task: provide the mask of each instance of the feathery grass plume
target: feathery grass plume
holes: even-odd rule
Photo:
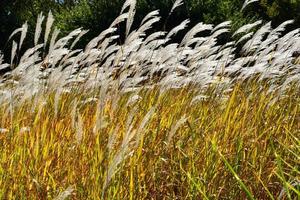
[[[21,134],[29,133],[31,129],[30,127],[22,127],[19,131],[20,135]]]
[[[86,45],[85,50],[86,53],[90,52],[91,50],[97,46],[100,41],[104,39],[107,35],[114,33],[114,32],[118,29],[113,27],[121,21],[119,21],[114,24],[114,21],[111,26],[111,27],[101,32],[98,36],[94,38]],[[127,15],[126,18],[128,17]]]
[[[192,99],[190,104],[191,106],[195,104],[204,100],[207,100],[209,97],[203,94],[200,94],[196,96]]]
[[[6,63],[4,64],[0,64],[0,71],[3,70],[5,70],[9,68],[10,66],[10,65]]]
[[[243,68],[241,71],[241,73],[239,77],[240,78],[243,80],[247,80],[246,79],[257,74],[261,74],[262,73],[267,69],[265,68],[269,65],[268,64],[267,62],[262,62],[264,63],[259,63],[254,65],[249,68]]]
[[[133,122],[134,114],[136,113],[136,109],[133,109],[129,115],[126,124],[127,130],[124,136],[121,144],[118,150],[112,160],[109,164],[107,168],[106,177],[103,184],[102,191],[102,199],[104,198],[105,192],[111,180],[117,172],[119,166],[130,154],[131,149],[130,148],[130,143],[136,134],[136,130],[133,130]]]
[[[145,16],[142,21],[141,24],[142,25],[150,19],[157,17],[158,17],[159,13],[159,10],[155,10],[153,11],[152,11]]]
[[[146,48],[147,44],[150,42],[154,41],[163,36],[165,36],[166,32],[160,31],[156,32],[155,32],[151,34],[147,37],[146,38],[143,42],[142,46],[145,48]]]
[[[287,45],[289,45],[289,41],[293,41],[293,44],[299,36],[300,35],[299,32],[300,34],[300,29],[296,29],[292,31],[291,31],[279,39],[277,47],[278,50],[281,50],[286,49]]]
[[[57,39],[60,32],[60,31],[59,29],[55,27],[55,28],[52,34],[50,41],[49,49],[48,53],[49,52],[51,53],[54,49],[55,44]],[[44,45],[46,45],[45,43]]]
[[[70,47],[70,49],[73,49],[75,46],[80,40],[83,36],[89,32],[88,30],[82,30],[80,33],[73,42]]]
[[[99,43],[99,45],[97,47],[98,50],[99,48],[101,53],[99,57],[102,61],[103,60],[105,59],[103,58],[106,54],[107,55],[111,54],[105,51],[107,51],[113,47],[118,45],[115,44],[117,43],[112,43],[116,40],[120,38],[120,36],[118,35],[114,35],[110,36],[104,39],[103,42]]]
[[[14,40],[12,44],[11,57],[11,65],[10,63],[11,67],[12,69],[13,67],[13,62],[16,55],[17,49],[18,49],[18,45]]]
[[[119,126],[116,126],[109,135],[107,143],[107,147],[110,155],[113,149],[116,144],[117,135],[119,134],[120,128]]]
[[[136,0],[126,0],[123,5],[121,9],[120,14],[123,14],[124,12],[127,8],[133,6],[131,5],[136,5]]]
[[[76,57],[76,55],[77,55],[83,51],[79,49],[78,50],[74,50],[70,52],[63,57],[58,65],[59,66],[61,66],[61,70],[65,69],[67,65],[68,66],[71,65],[74,61]]]
[[[39,51],[43,46],[43,44],[39,44],[41,45],[37,45],[34,47],[29,49],[25,52],[21,58],[17,67],[12,73],[13,74],[17,76],[24,76],[24,73],[26,73],[26,70],[31,67],[35,65],[37,62],[41,61],[41,59],[39,55]]]
[[[250,30],[261,24],[262,24],[262,20],[259,20],[253,23],[244,25],[234,32],[233,37],[241,33],[246,33]]]
[[[47,67],[52,67],[56,66],[57,63],[66,55],[71,51],[67,48],[58,48],[56,49],[55,49],[46,56],[45,61],[48,62],[49,66]]]
[[[134,149],[135,149],[140,145],[141,139],[143,136],[145,132],[144,131],[144,130],[149,122],[152,116],[154,115],[157,108],[155,107],[151,107],[153,108],[150,108],[148,112],[144,117],[141,122],[136,132],[136,138],[135,145]]]
[[[0,64],[2,64],[4,60],[4,56],[1,50],[0,51]]]
[[[155,24],[155,23],[160,21],[160,17],[155,17],[147,21],[142,25],[137,29],[139,30],[137,30],[139,35],[144,35],[147,30],[151,29],[153,24]]]
[[[131,26],[132,26],[133,21],[136,10],[135,8],[136,6],[136,0],[126,0],[125,3],[124,3],[120,13],[120,16],[116,18],[114,22],[112,23],[111,27],[112,27],[126,19],[127,19],[126,26],[126,37],[129,34]],[[126,13],[123,12],[129,7],[129,11]]]
[[[251,33],[248,33],[242,36],[235,44],[236,45],[241,44],[239,43],[246,41],[244,40],[248,40],[251,39],[254,34],[254,32],[249,32]]]
[[[269,47],[274,48],[275,48],[276,41],[279,37],[279,36],[275,34],[271,34],[271,32],[267,37],[267,39],[266,39],[259,44],[257,48],[256,52],[262,51]]]
[[[222,29],[218,29],[214,31],[213,30],[212,36],[211,34],[210,38],[216,38],[221,35],[225,33],[229,33],[230,31],[230,29],[226,28],[220,28]]]
[[[70,40],[73,39],[73,38],[78,36],[82,31],[82,30],[83,29],[79,28],[77,29],[76,29],[72,31],[66,36],[60,39],[55,43],[53,48],[55,49],[62,48],[66,47]]]
[[[53,199],[55,200],[64,200],[70,197],[75,190],[74,186],[69,186],[68,188],[60,193],[59,194],[58,196]]]
[[[103,46],[101,48],[101,53],[99,57],[101,58],[101,62],[102,61],[106,59],[107,59],[108,62],[108,59],[106,58],[110,57],[114,57],[115,52],[117,52],[120,48],[120,46],[115,43],[111,45],[109,45],[109,41],[107,39],[107,45],[103,45],[105,42],[105,40],[102,44]],[[104,67],[109,65],[103,64],[103,68]],[[117,38],[116,36],[115,38]],[[113,37],[112,39],[114,39]]]
[[[47,19],[45,32],[44,39],[44,46],[46,47],[48,40],[48,38],[50,34],[51,30],[54,20],[54,19],[53,15],[51,11],[49,11]]]
[[[182,4],[183,6],[183,0],[176,0],[173,5],[169,14],[170,16],[176,8],[181,6]]]
[[[213,28],[212,32],[214,32],[220,29],[226,28],[230,28],[230,27],[232,23],[231,21],[225,21],[219,24]]]
[[[33,56],[37,53],[40,53],[37,51],[43,47],[43,44],[38,44],[40,45],[36,45],[32,48],[30,48],[27,50],[25,52],[22,56],[20,60],[19,65],[21,65],[23,63],[28,62],[28,59],[29,61],[32,57],[36,58],[36,56]]]
[[[256,50],[262,41],[264,36],[269,33],[270,33],[272,29],[271,26],[271,22],[268,22],[268,23],[264,25],[257,31],[256,32],[253,36],[251,40],[250,40],[243,46],[242,51],[243,52],[248,53],[252,51],[252,50]]]
[[[8,41],[10,41],[12,37],[13,37],[20,32],[22,32],[23,28],[22,26],[21,28],[19,28],[13,31],[13,32],[9,37]]]
[[[118,24],[126,20],[127,18],[128,20],[129,14],[127,13],[123,13],[121,14],[112,22],[110,26],[111,28],[114,27]]]
[[[288,20],[282,23],[273,30],[270,34],[271,35],[277,35],[282,33],[280,32],[284,32],[287,26],[294,23],[294,20]]]
[[[267,39],[260,44],[258,48],[258,51],[262,51],[262,50],[270,48],[274,48],[277,40],[279,39],[281,32],[283,32],[285,30],[286,26],[293,23],[295,21],[293,20],[289,20],[284,22],[274,29],[272,30],[271,31],[267,37]]]
[[[93,132],[95,135],[99,133],[99,131],[107,125],[105,120],[104,119],[103,114],[104,116],[104,109],[108,96],[107,98],[107,94],[109,87],[108,89],[108,84],[107,82],[102,85],[100,90],[99,95],[95,118],[95,124],[93,130]]]
[[[260,1],[258,0],[245,0],[245,1],[242,7],[241,11],[242,11],[249,5],[255,2]]]
[[[211,30],[213,29],[213,25],[209,24],[204,24],[201,22],[199,23],[189,30],[184,37],[181,42],[180,45],[181,46],[185,45],[189,41],[195,37],[195,35],[199,33],[207,30]]]
[[[180,31],[185,29],[190,22],[190,20],[186,19],[177,26],[173,28],[171,29],[173,30],[170,30],[166,37],[167,40],[178,33]]]
[[[9,131],[9,130],[4,128],[0,128],[0,133],[3,134],[10,132]]]
[[[140,95],[135,94],[131,96],[128,100],[126,104],[126,106],[131,106],[136,103],[143,98],[139,96]]]
[[[134,18],[136,11],[136,0],[127,0],[131,2],[130,5],[130,7],[128,13],[128,17],[126,25],[126,37],[127,37],[129,33],[134,20]]]
[[[19,47],[19,51],[21,49],[22,45],[27,34],[28,29],[28,25],[27,21],[24,25],[23,23],[22,30],[20,40]]]
[[[175,134],[180,127],[185,123],[186,123],[187,119],[186,116],[182,116],[177,122],[173,124],[170,131],[168,135],[167,142],[168,147],[169,147],[172,139]]]
[[[58,62],[62,60],[64,56],[70,53],[70,49],[65,46],[69,43],[69,41],[80,34],[82,30],[79,28],[80,29],[76,29],[68,34],[68,35],[62,38],[55,42],[56,38],[59,33],[59,30],[56,29],[53,34],[52,37],[50,44],[48,53],[45,58],[46,62],[52,66],[55,66]]]
[[[38,43],[39,39],[41,35],[42,29],[42,24],[44,20],[45,16],[44,17],[43,13],[40,13],[38,16],[37,23],[36,21],[36,26],[34,38],[34,45],[36,46]]]

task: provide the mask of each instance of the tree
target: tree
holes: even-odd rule
[[[7,39],[8,39],[10,34],[18,27],[20,26],[21,22],[15,14],[14,16],[13,5],[13,1],[9,0],[2,0],[0,3],[0,22],[1,20],[0,27],[0,51],[7,53],[9,50],[7,43]]]
[[[242,25],[260,19],[267,21],[271,20],[277,25],[288,19],[296,19],[295,26],[300,27],[300,0],[261,0],[248,6],[245,10],[241,11],[244,0],[184,0],[184,5],[176,9],[170,18],[169,13],[175,0],[137,0],[137,11],[134,23],[133,28],[137,27],[142,19],[148,12],[159,9],[163,20],[153,28],[168,30],[187,18],[191,19],[190,27],[191,26],[201,21],[207,23],[218,24],[227,20],[231,20],[233,25],[233,31]],[[11,32],[22,25],[27,20],[29,24],[29,37],[33,37],[36,20],[38,15],[42,12],[46,14],[51,10],[55,17],[55,25],[61,29],[63,35],[77,28],[82,27],[90,32],[83,38],[81,46],[100,32],[108,27],[113,20],[117,17],[125,0],[0,0],[0,18],[1,22],[0,27],[0,44],[2,48],[5,44]]]
[[[300,0],[272,0],[274,1],[260,0],[260,5],[264,8],[265,12],[269,19],[273,21],[277,25],[282,22],[287,20],[294,19],[295,21],[295,25],[299,27],[300,23]]]

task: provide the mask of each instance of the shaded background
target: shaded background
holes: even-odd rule
[[[33,42],[33,36],[37,17],[40,12],[46,14],[51,10],[56,18],[55,25],[61,29],[61,36],[79,27],[90,30],[89,32],[78,45],[81,47],[89,40],[103,30],[106,29],[119,13],[122,6],[125,0],[0,0],[0,51],[10,51],[10,47],[7,43],[7,40],[12,31],[19,27],[27,20],[29,24],[29,40],[27,37],[25,46],[32,46]],[[184,5],[176,9],[168,21],[165,20],[175,0],[137,0],[138,2],[134,26],[138,26],[142,18],[150,11],[159,9],[163,21],[154,28],[167,30],[177,25],[183,20],[187,18],[191,19],[191,26],[201,21],[209,23],[217,24],[230,19],[233,23],[233,30],[242,25],[260,19],[267,21],[272,20],[273,25],[277,25],[282,22],[289,19],[295,19],[295,24],[291,28],[300,27],[300,0],[261,0],[250,5],[243,11],[241,10],[244,0],[184,0]]]

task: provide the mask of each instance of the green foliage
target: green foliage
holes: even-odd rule
[[[272,1],[262,0],[260,1],[260,5],[264,10],[264,12],[268,18],[276,23],[291,19],[296,19],[296,23],[299,27],[300,21],[300,11],[299,13],[300,7],[300,1],[298,0],[274,0]]]
[[[261,0],[250,5],[243,11],[240,10],[244,2],[243,0],[185,0],[184,5],[178,8],[172,15],[168,17],[171,8],[175,0],[137,0],[137,12],[135,22],[139,23],[147,12],[158,9],[163,19],[160,25],[167,29],[176,25],[186,18],[191,18],[191,26],[200,21],[207,23],[217,24],[231,19],[233,26],[233,31],[242,25],[256,20],[260,18],[266,21],[273,20],[275,25],[289,19],[296,19],[295,26],[298,27],[300,23],[300,0]],[[61,29],[62,33],[66,33],[79,27],[90,30],[85,39],[87,41],[98,34],[102,30],[106,29],[110,24],[118,15],[124,1],[116,0],[24,0],[1,0],[0,12],[1,28],[0,33],[1,39],[0,44],[3,47],[10,33],[27,20],[31,28],[29,32],[33,33],[34,27],[37,17],[40,12],[47,13],[50,9],[55,15],[57,26]],[[134,24],[135,28],[139,24]]]

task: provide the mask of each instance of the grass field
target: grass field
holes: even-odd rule
[[[299,88],[291,87],[287,94],[279,98],[275,91],[269,92],[267,86],[260,87],[255,83],[237,84],[232,90],[221,93],[212,87],[200,95],[198,90],[192,86],[180,89],[162,91],[158,88],[144,89],[136,93],[120,93],[116,91],[100,91],[100,95],[93,91],[89,93],[74,92],[62,94],[58,97],[52,94],[37,97],[27,101],[14,108],[12,116],[5,111],[10,104],[0,106],[0,124],[8,130],[1,130],[0,143],[2,150],[0,156],[0,199],[47,199],[68,197],[72,199],[245,199],[295,199],[299,198],[300,156],[299,134],[300,126],[300,103]]]
[[[0,53],[0,199],[190,199],[299,199],[300,195],[300,56],[300,28],[287,32],[286,27],[294,21],[287,21],[276,27],[260,21],[245,25],[231,34],[229,21],[216,25],[199,23],[193,27],[188,27],[189,21],[185,20],[168,32],[163,31],[149,32],[160,19],[158,11],[153,11],[147,15],[136,30],[131,30],[135,12],[136,0],[126,0],[119,17],[109,27],[88,43],[84,49],[76,49],[76,44],[88,31],[76,29],[64,37],[59,38],[59,30],[52,27],[54,19],[50,11],[47,18],[41,14],[38,18],[32,47],[25,51],[22,47],[28,30],[27,22],[13,33],[8,42],[12,49],[10,56]],[[187,33],[178,44],[171,39],[181,30]],[[231,40],[223,44],[219,39],[222,34],[230,35]],[[183,1],[176,0],[170,15]],[[120,41],[120,34],[125,40]]]

